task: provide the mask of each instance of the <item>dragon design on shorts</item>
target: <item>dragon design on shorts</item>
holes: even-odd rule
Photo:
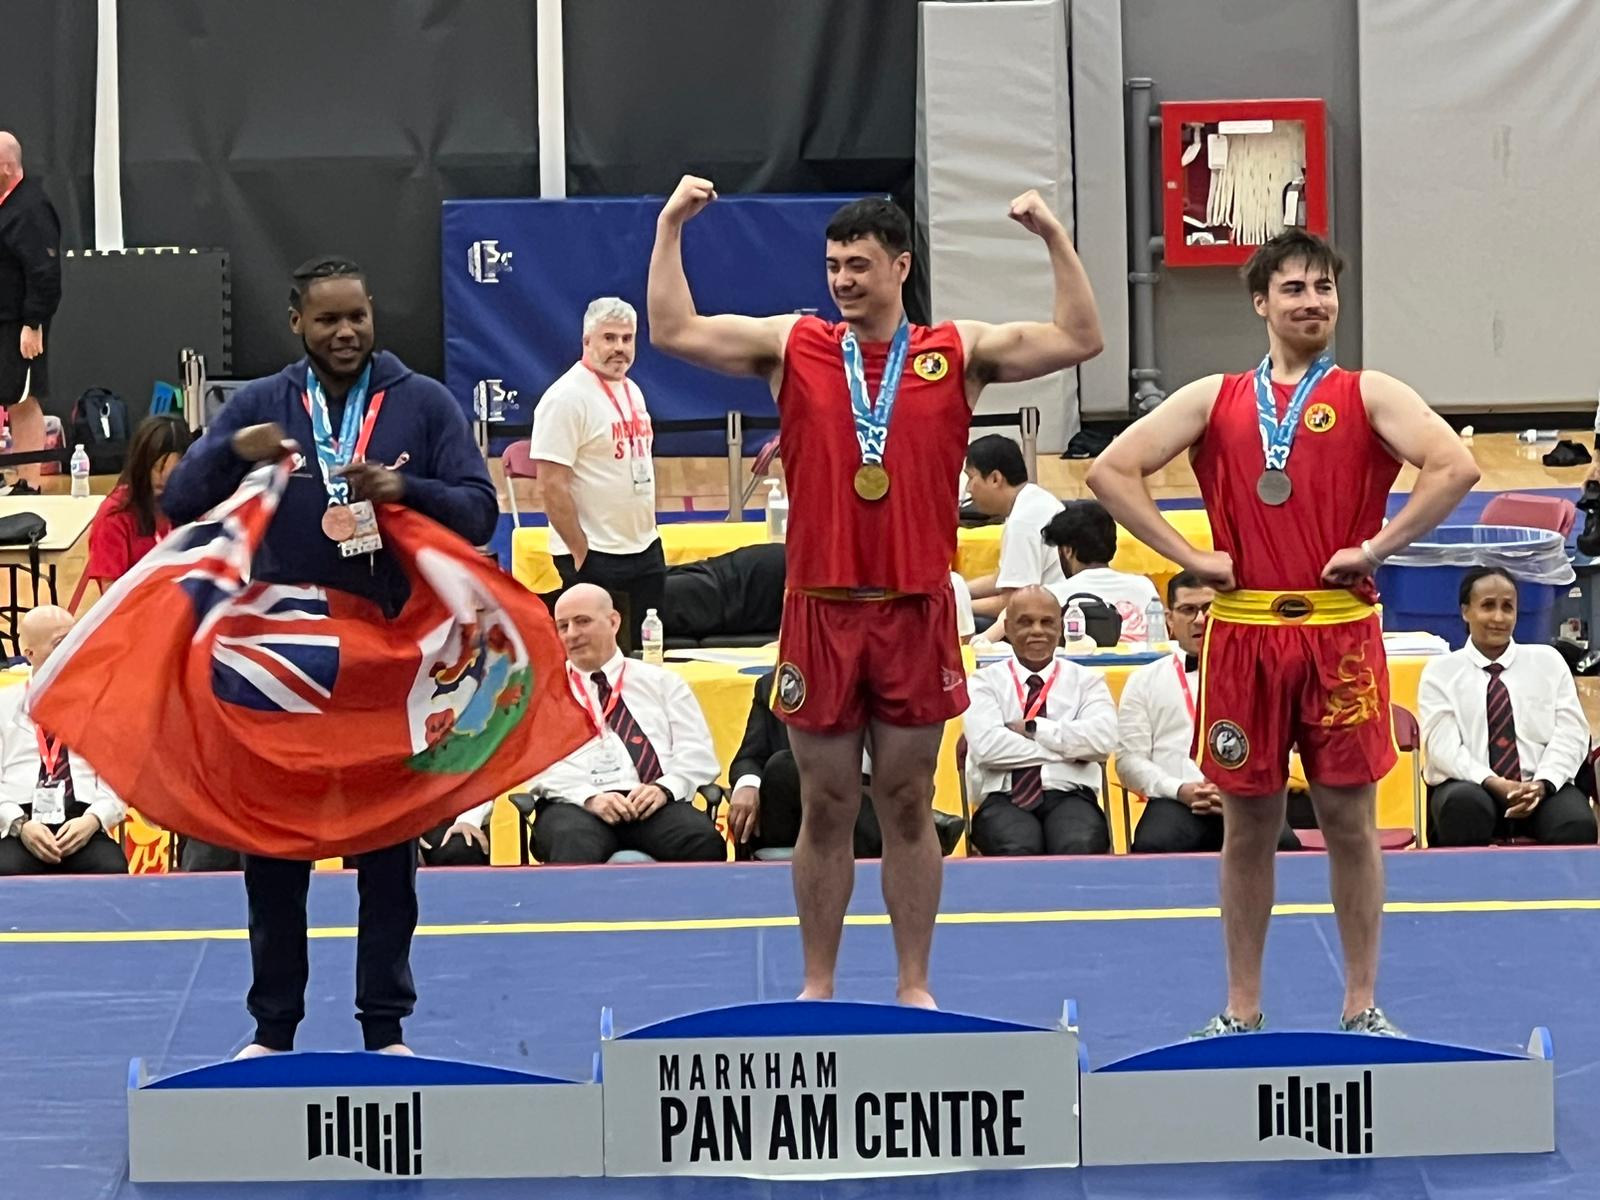
[[[1378,717],[1381,707],[1375,671],[1367,664],[1367,648],[1363,647],[1358,651],[1344,654],[1339,661],[1336,684],[1329,690],[1325,710],[1320,722],[1323,728],[1343,728],[1361,725]]]

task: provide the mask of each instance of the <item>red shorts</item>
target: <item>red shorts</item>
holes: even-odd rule
[[[908,727],[940,724],[966,711],[968,700],[952,590],[948,586],[938,593],[905,595],[883,600],[825,598],[802,591],[789,591],[785,596],[773,711],[790,726],[821,735],[861,729],[871,719]]]
[[[1196,724],[1195,753],[1203,775],[1225,792],[1241,796],[1267,796],[1286,787],[1290,750],[1297,747],[1309,782],[1349,789],[1381,780],[1397,761],[1389,712],[1389,680],[1378,615],[1340,624],[1247,624],[1218,619],[1214,607],[1201,654],[1201,701]]]

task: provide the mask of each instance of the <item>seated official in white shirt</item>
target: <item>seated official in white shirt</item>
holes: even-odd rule
[[[691,803],[699,787],[715,780],[720,770],[707,723],[687,683],[667,668],[625,658],[618,649],[617,634],[620,618],[604,588],[581,583],[568,590],[555,605],[555,621],[568,653],[567,680],[580,704],[588,711],[597,736],[529,782],[527,790],[538,796],[532,833],[533,856],[545,863],[605,863],[617,850],[633,850],[659,861],[726,861],[726,843],[710,818]]]
[[[1127,679],[1118,705],[1118,742],[1115,767],[1120,783],[1146,800],[1133,832],[1132,853],[1157,853],[1221,851],[1223,840],[1222,799],[1216,786],[1205,779],[1192,757],[1200,647],[1215,592],[1187,571],[1169,581],[1166,620],[1179,652],[1136,669]],[[1279,849],[1300,849],[1299,840],[1286,823],[1280,836]]]
[[[1148,642],[1147,611],[1151,602],[1160,600],[1154,585],[1147,577],[1115,570],[1108,565],[1117,550],[1117,526],[1105,508],[1096,500],[1077,500],[1068,505],[1043,528],[1043,540],[1058,551],[1065,581],[1048,586],[1064,609],[1073,594],[1092,594],[1115,608],[1122,618],[1119,642]]]
[[[993,434],[976,439],[969,445],[964,472],[973,505],[986,515],[1003,517],[997,573],[969,582],[975,614],[993,618],[1004,612],[1010,592],[1023,586],[1060,583],[1064,580],[1058,556],[1042,541],[1041,529],[1062,508],[1061,501],[1039,485],[1029,482],[1025,461],[1017,444],[1005,435]]]
[[[589,304],[582,322],[582,359],[546,389],[534,411],[529,453],[536,462],[549,524],[549,549],[565,588],[582,581],[606,587],[623,611],[621,642],[626,653],[639,647],[639,628],[650,607],[663,614],[667,569],[657,527],[652,424],[642,389],[628,375],[636,353],[637,314],[632,306],[618,297],[602,297]]]
[[[1116,746],[1117,714],[1105,679],[1097,672],[1056,656],[1062,633],[1061,609],[1049,591],[1037,586],[1016,590],[1007,608],[1015,657],[983,668],[969,679],[970,706],[964,715],[969,785],[982,799],[971,819],[970,841],[983,855],[1100,854],[1110,851],[1110,829],[1097,798],[1102,764]]]
[[[26,685],[0,690],[0,875],[47,874],[126,874],[128,863],[121,848],[109,835],[126,817],[126,806],[87,765],[56,739],[35,725],[25,710]],[[75,618],[63,608],[49,606],[33,609],[22,618],[18,631],[19,645],[32,670],[42,666],[71,630]]]
[[[1514,579],[1500,568],[1474,568],[1463,577],[1458,598],[1470,637],[1463,648],[1426,664],[1419,683],[1419,709],[1428,797],[1430,843],[1445,846],[1483,846],[1498,837],[1528,837],[1545,844],[1591,844],[1597,840],[1596,820],[1589,799],[1574,783],[1589,754],[1589,727],[1566,662],[1552,646],[1516,644],[1512,636],[1518,613]]]
[[[455,818],[454,822],[441,825],[419,837],[419,853],[422,864],[430,867],[489,866],[490,848],[487,829],[495,801],[492,797]]]

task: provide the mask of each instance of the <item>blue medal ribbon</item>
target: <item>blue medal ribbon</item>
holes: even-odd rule
[[[1298,429],[1303,410],[1317,384],[1334,366],[1332,355],[1323,354],[1314,361],[1296,386],[1282,421],[1278,420],[1275,400],[1271,383],[1271,355],[1264,357],[1255,372],[1255,390],[1258,419],[1267,471],[1285,471]]]
[[[308,364],[306,394],[316,454],[331,506],[349,503],[349,483],[335,475],[336,470],[350,464],[356,451],[367,404],[367,394],[370,381],[371,365],[370,360],[347,394],[340,434],[336,441],[333,435],[326,395],[313,369]]]
[[[847,330],[841,342],[846,380],[850,394],[853,419],[863,464],[882,464],[885,452],[889,423],[900,385],[909,346],[909,323],[903,317],[891,341],[875,404],[869,401],[860,346],[853,330]]]

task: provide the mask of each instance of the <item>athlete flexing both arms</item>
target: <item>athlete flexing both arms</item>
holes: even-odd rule
[[[1328,352],[1338,317],[1339,255],[1319,239],[1296,229],[1259,246],[1244,271],[1256,312],[1266,321],[1269,353],[1252,373],[1210,376],[1183,387],[1116,439],[1090,470],[1088,484],[1116,519],[1138,539],[1217,589],[1201,657],[1196,742],[1202,772],[1222,791],[1224,822],[1221,888],[1229,987],[1226,1006],[1200,1033],[1205,1036],[1259,1030],[1262,958],[1274,895],[1275,849],[1284,823],[1287,762],[1297,744],[1330,858],[1330,882],[1344,953],[1346,979],[1341,1029],[1397,1035],[1375,1001],[1384,874],[1375,825],[1376,784],[1396,762],[1389,716],[1388,676],[1372,575],[1386,555],[1399,551],[1447,517],[1480,475],[1450,427],[1408,386],[1382,372],[1339,369]],[[1213,551],[1197,551],[1160,514],[1143,480],[1187,450],[1211,521]],[[1421,471],[1404,508],[1385,526],[1386,499],[1403,461]]]
[[[946,721],[965,709],[967,701],[949,574],[956,546],[957,496],[972,408],[987,383],[1033,379],[1074,365],[1100,352],[1101,334],[1092,292],[1069,235],[1035,191],[1014,200],[1009,216],[1046,243],[1055,280],[1052,320],[998,324],[959,320],[928,327],[909,325],[900,294],[911,265],[909,221],[886,199],[864,199],[842,207],[826,230],[826,270],[843,321],[834,325],[814,316],[699,315],[680,258],[683,225],[717,197],[710,181],[685,176],[660,215],[648,279],[650,339],[657,348],[706,368],[767,379],[778,404],[782,452],[791,501],[787,537],[787,584],[774,709],[787,724],[801,781],[803,818],[792,869],[806,965],[802,998],[831,999],[845,911],[853,888],[852,832],[859,806],[862,745],[870,729],[874,802],[883,837],[882,884],[898,955],[898,999],[930,1008],[929,954],[941,887],[941,859],[931,814],[934,768]]]

